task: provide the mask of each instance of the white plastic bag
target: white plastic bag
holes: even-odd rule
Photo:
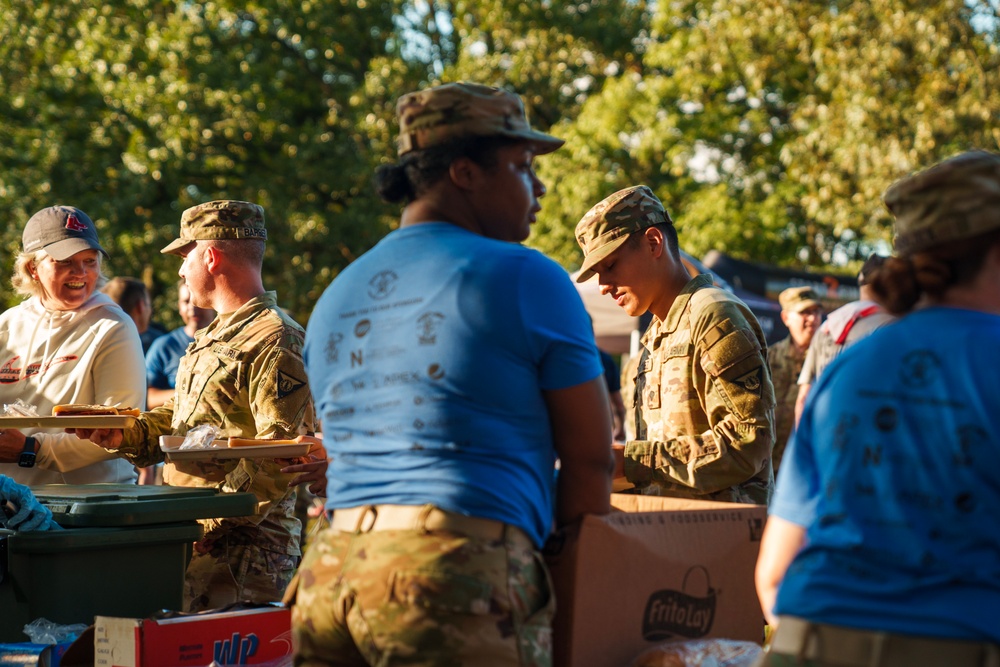
[[[218,438],[220,431],[218,428],[212,425],[200,425],[189,430],[179,448],[181,450],[201,450],[214,448],[213,441]]]
[[[699,639],[666,643],[647,650],[632,662],[631,667],[751,667],[761,655],[763,649],[753,642],[724,639]]]
[[[36,406],[25,403],[22,399],[17,399],[13,404],[3,404],[4,411],[3,412],[4,416],[25,417],[39,417]]]
[[[23,630],[33,644],[54,644],[72,642],[84,631],[89,627],[85,624],[62,625],[50,621],[44,618],[39,618],[24,626]]]

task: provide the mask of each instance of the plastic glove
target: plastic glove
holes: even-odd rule
[[[0,474],[0,507],[6,508],[8,501],[17,508],[12,516],[7,517],[5,512],[0,509],[0,524],[9,529],[20,531],[32,531],[57,530],[62,528],[52,520],[51,511],[39,502],[28,487],[17,483],[12,478]]]

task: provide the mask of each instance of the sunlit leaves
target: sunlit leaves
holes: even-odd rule
[[[542,166],[559,197],[535,242],[571,266],[579,261],[578,250],[562,243],[586,208],[618,187],[646,182],[659,194],[676,219],[684,246],[696,255],[715,248],[750,260],[823,265],[861,257],[877,243],[891,241],[890,220],[879,199],[884,188],[899,176],[970,146],[998,150],[1000,62],[996,46],[997,16],[995,4],[957,0],[934,3],[882,0],[837,3],[781,0],[675,0],[658,4],[639,77],[623,73],[587,102],[578,116],[556,127],[569,139],[563,155]],[[980,15],[978,30],[972,29],[973,14]]]

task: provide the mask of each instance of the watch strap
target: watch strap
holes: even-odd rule
[[[19,467],[34,467],[36,458],[36,451],[37,441],[35,437],[28,435],[25,440],[18,462]]]

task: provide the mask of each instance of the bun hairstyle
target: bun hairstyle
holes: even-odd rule
[[[911,311],[924,296],[933,301],[939,301],[949,288],[970,283],[975,279],[992,247],[1000,242],[1000,229],[971,238],[945,244],[940,247],[906,256],[892,256],[870,276],[869,284],[879,303],[891,313],[900,315]]]
[[[379,197],[385,201],[390,203],[411,202],[415,197],[415,192],[406,173],[406,165],[401,163],[379,165],[376,169],[373,180],[374,186]]]
[[[875,296],[877,301],[889,312],[898,315],[909,312],[919,300],[925,289],[918,281],[918,270],[911,258],[889,257],[885,263],[870,276],[868,284]]]
[[[895,257],[889,259],[868,281],[877,298],[887,310],[896,314],[908,313],[924,296],[931,300],[940,300],[949,288],[970,283],[977,276],[990,249],[1000,241],[1000,155],[974,150],[957,155],[893,183],[883,195],[883,201],[895,218]]]
[[[385,201],[391,203],[410,203],[446,175],[453,161],[459,158],[466,158],[488,169],[497,163],[497,151],[504,146],[522,143],[520,139],[498,135],[490,136],[466,136],[441,144],[408,152],[395,164],[383,164],[376,168],[373,181],[377,193]]]

